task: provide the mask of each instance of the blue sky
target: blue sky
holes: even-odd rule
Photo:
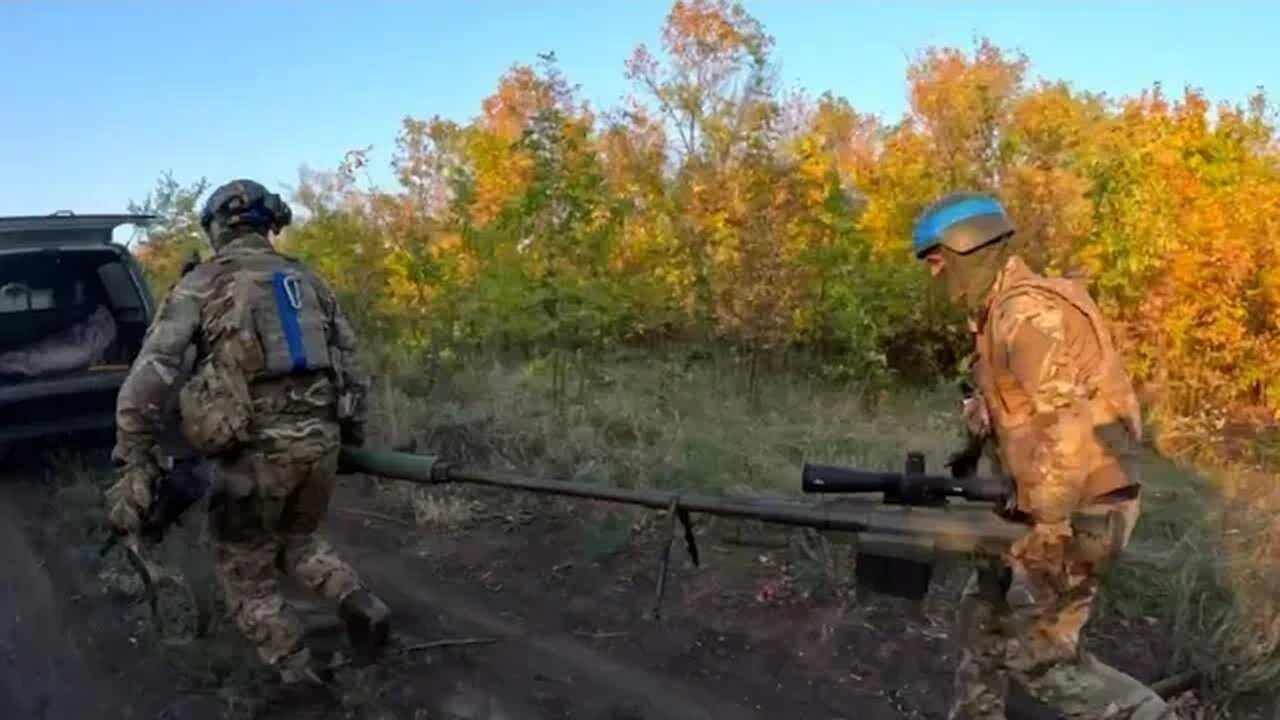
[[[372,144],[377,163],[385,163],[403,115],[470,118],[510,64],[554,49],[565,72],[594,104],[612,104],[628,91],[622,64],[637,42],[656,46],[669,1],[432,1],[148,2],[132,0],[85,2],[8,0],[0,9],[0,214],[122,210],[129,199],[142,199],[162,171],[171,170],[180,181],[251,176],[277,188],[295,182],[299,165],[331,168],[348,149]],[[1033,76],[1069,80],[1078,86],[1122,96],[1160,82],[1176,94],[1187,84],[1205,89],[1213,98],[1240,101],[1261,85],[1274,92],[1280,84],[1280,4],[1263,2],[857,2],[773,0],[744,3],[774,37],[785,80],[818,92],[832,89],[862,110],[896,118],[905,108],[904,68],[922,47],[941,44],[968,47],[977,34],[1030,55]]]

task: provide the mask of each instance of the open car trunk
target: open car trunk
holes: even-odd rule
[[[44,228],[15,230],[11,218],[0,218],[0,443],[57,433],[113,427],[116,394],[138,350],[151,318],[151,298],[138,268],[126,249],[110,242],[110,229],[129,216],[110,216],[95,223],[80,219],[81,227],[58,224],[56,216],[47,220]]]

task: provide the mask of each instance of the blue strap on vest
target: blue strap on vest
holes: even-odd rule
[[[298,279],[281,271],[275,271],[272,276],[276,304],[279,318],[288,348],[294,373],[307,370],[308,366],[306,351],[298,318],[298,312],[301,308],[301,296],[298,290]]]

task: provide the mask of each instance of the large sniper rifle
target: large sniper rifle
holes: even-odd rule
[[[839,503],[819,505],[771,500],[721,498],[670,491],[614,488],[591,483],[530,478],[514,474],[466,468],[428,456],[344,446],[341,453],[340,472],[358,472],[426,485],[462,483],[641,506],[669,512],[668,538],[661,551],[653,614],[657,616],[665,590],[671,550],[678,522],[691,560],[698,566],[699,554],[690,513],[695,512],[780,525],[853,533],[856,537],[855,577],[861,589],[913,599],[923,598],[931,581],[933,565],[943,555],[967,556],[998,553],[1026,531],[1026,527],[998,516],[993,510],[1005,503],[1013,490],[1007,481],[989,478],[927,475],[923,455],[910,452],[903,472],[869,471],[837,466],[805,463],[800,486],[804,494],[882,494],[882,503]],[[143,520],[142,539],[155,544],[210,490],[210,479],[199,457],[180,457],[157,489]],[[134,548],[127,548],[127,558],[143,582],[145,594],[158,621],[153,577]],[[120,539],[112,534],[99,552],[105,555]],[[968,502],[950,506],[951,498]]]
[[[654,612],[656,617],[663,596],[671,547],[678,521],[692,563],[700,563],[690,512],[759,521],[773,524],[853,533],[857,538],[857,578],[860,585],[871,591],[918,599],[927,591],[933,564],[940,555],[997,555],[1027,530],[1026,526],[1000,517],[994,510],[1008,498],[1008,484],[992,479],[927,476],[923,455],[912,452],[902,473],[871,472],[825,465],[805,464],[802,474],[802,489],[808,493],[882,493],[884,502],[853,507],[703,496],[673,491],[614,488],[585,482],[538,479],[507,473],[461,467],[431,456],[344,446],[340,458],[340,472],[368,474],[425,485],[461,483],[620,503],[669,511],[669,536],[660,556]],[[971,502],[949,507],[951,497]]]

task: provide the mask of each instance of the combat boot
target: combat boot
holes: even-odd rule
[[[365,589],[357,589],[343,598],[338,609],[338,614],[345,626],[357,662],[371,661],[381,654],[388,641],[390,610],[380,598]]]
[[[289,712],[289,717],[306,718],[319,718],[328,717],[328,711],[340,704],[340,698],[334,685],[334,675],[333,670],[315,661],[305,644],[300,641],[294,650],[282,657],[277,664],[279,683],[265,699],[264,717],[275,717],[278,713]]]

